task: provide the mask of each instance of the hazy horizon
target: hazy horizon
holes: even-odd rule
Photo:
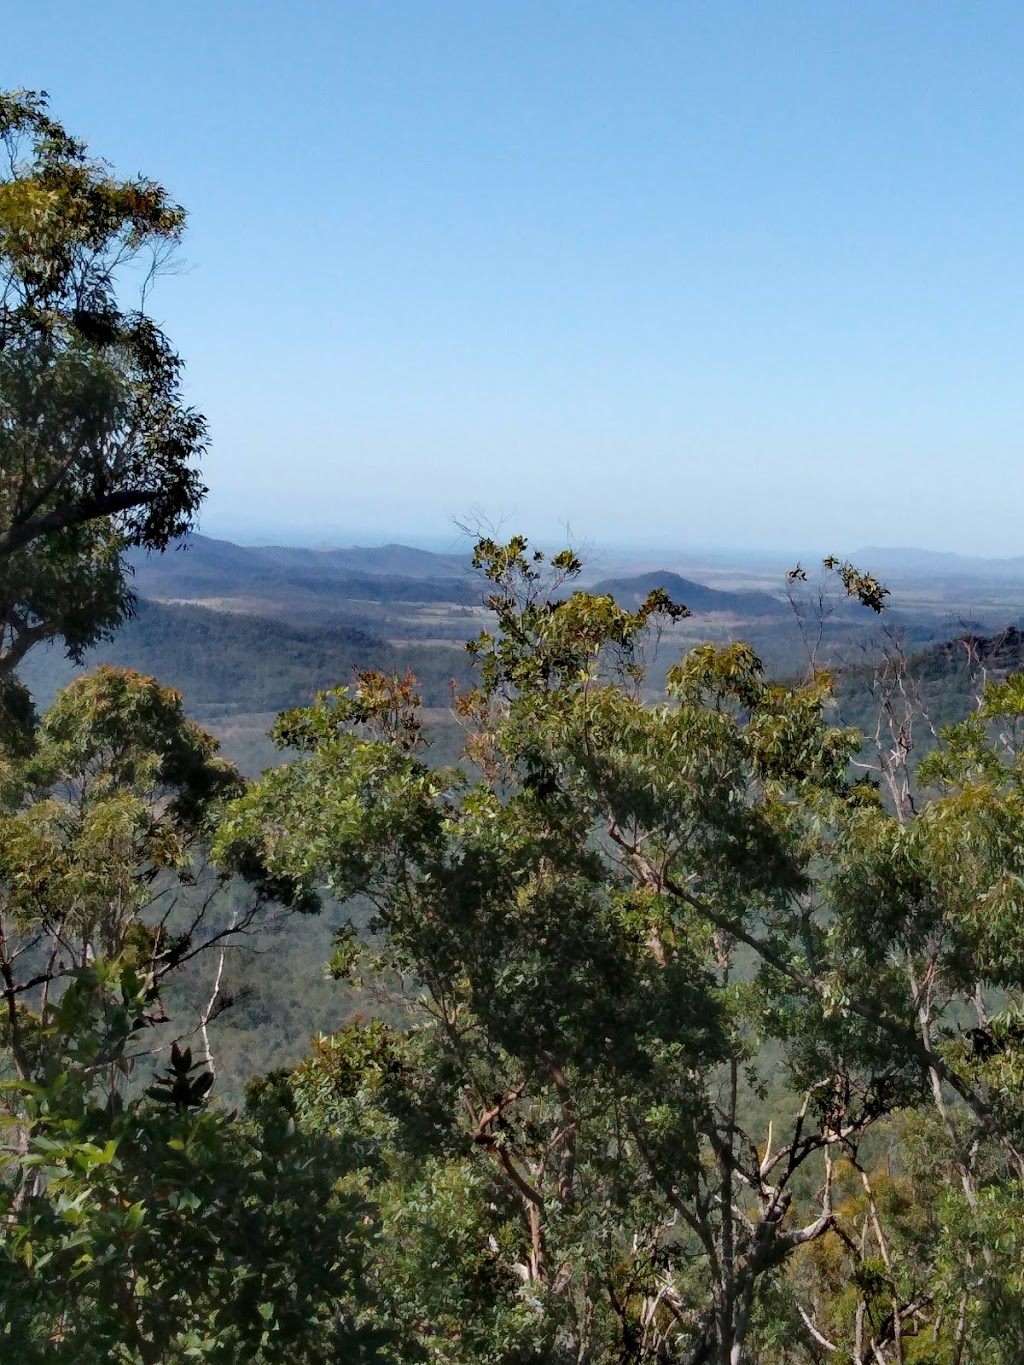
[[[492,532],[497,535],[523,532],[535,544],[549,548],[567,543],[602,557],[618,556],[624,559],[648,559],[659,554],[699,557],[731,563],[813,563],[816,558],[831,553],[846,555],[865,553],[971,563],[1019,563],[1024,571],[1024,555],[1013,556],[964,554],[953,550],[908,544],[892,545],[787,546],[742,545],[723,542],[676,539],[666,536],[651,541],[557,535],[534,537],[513,518]],[[473,535],[454,526],[450,533],[423,530],[291,524],[236,525],[204,521],[195,529],[201,536],[254,548],[275,546],[322,549],[376,548],[393,544],[443,554],[462,554],[472,549]]]

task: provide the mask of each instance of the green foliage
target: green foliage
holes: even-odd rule
[[[834,556],[826,556],[821,563],[826,574],[836,574],[847,597],[854,598],[862,605],[879,615],[885,608],[885,599],[891,594],[875,577],[860,570],[848,561],[841,560]],[[786,575],[790,585],[808,582],[807,572],[799,564]]]
[[[205,870],[204,850],[217,808],[244,788],[238,773],[216,756],[216,742],[183,715],[180,696],[135,673],[103,668],[69,686],[44,716],[27,757],[11,768],[9,802],[0,812],[0,908],[8,1010],[5,1039],[20,1066],[24,1010],[37,999],[44,1008],[50,991],[71,970],[97,954],[114,958],[126,953],[155,981],[224,935],[222,926],[209,930],[200,886],[206,882],[206,897],[226,875]],[[264,869],[252,849],[238,848],[234,865],[252,884],[252,899],[235,924],[243,929],[269,898],[306,910],[316,908],[316,898]],[[174,887],[194,885],[200,898],[197,912],[179,926]]]
[[[97,1081],[96,1058],[124,1057],[124,1040],[134,1033],[148,999],[129,970],[98,962],[61,1000],[62,1045],[41,1081],[11,1087],[22,1096],[24,1142],[0,1194],[6,1224],[0,1256],[3,1351],[21,1362],[167,1362],[193,1360],[262,1362],[383,1361],[386,1334],[369,1321],[361,1267],[373,1235],[373,1219],[358,1194],[345,1191],[345,1166],[328,1140],[302,1137],[281,1107],[265,1102],[243,1123],[205,1107],[211,1072],[193,1080],[188,1056],[172,1055],[172,1085],[157,1085],[154,1097],[124,1101]],[[110,988],[120,974],[120,1008]]]
[[[205,866],[205,848],[218,808],[245,785],[216,755],[216,742],[183,716],[180,696],[137,674],[107,668],[78,680],[57,699],[12,764],[9,800],[0,815],[0,973],[3,983],[3,1152],[0,1158],[0,1352],[23,1361],[384,1361],[390,1333],[369,1312],[370,1285],[362,1265],[376,1234],[373,1213],[349,1180],[350,1164],[340,1142],[297,1134],[287,1111],[263,1102],[242,1121],[211,1108],[213,1060],[167,1038],[166,985],[189,963],[246,933],[272,897],[297,909],[315,909],[317,899],[264,867],[253,850],[234,850],[249,877],[247,894]],[[230,891],[233,908],[227,918],[216,903]]]
[[[31,1079],[65,984],[98,957],[131,965],[149,985],[148,1018],[160,1017],[159,986],[163,978],[209,949],[246,931],[271,899],[298,910],[315,910],[318,900],[289,879],[268,872],[253,849],[237,848],[235,864],[249,884],[226,923],[219,902],[231,874],[207,867],[205,850],[219,807],[244,789],[240,775],[216,755],[216,742],[183,715],[180,696],[137,674],[106,668],[74,682],[57,700],[7,764],[6,800],[0,811],[0,967],[6,1004],[0,1034],[21,1080]]]
[[[267,866],[327,885],[337,898],[366,897],[377,909],[374,944],[364,965],[347,938],[337,968],[415,983],[419,1062],[372,1091],[392,1120],[379,1139],[415,1208],[423,1160],[410,1171],[393,1091],[435,1089],[432,1162],[447,1148],[446,1181],[483,1180],[496,1221],[481,1221],[445,1291],[455,1301],[475,1279],[471,1249],[490,1264],[503,1293],[517,1280],[534,1313],[540,1359],[652,1359],[669,1350],[728,1360],[756,1328],[758,1295],[802,1245],[826,1234],[834,1223],[829,1194],[799,1222],[792,1186],[815,1153],[858,1142],[876,1120],[920,1093],[921,1062],[890,1050],[882,1022],[837,1020],[835,976],[808,977],[808,955],[828,934],[799,907],[812,892],[831,832],[864,805],[850,793],[845,772],[860,736],[828,725],[829,679],[823,674],[801,689],[769,684],[749,647],[699,648],[668,674],[669,702],[644,701],[645,640],[656,621],[679,611],[656,591],[632,614],[605,596],[560,592],[580,567],[568,552],[549,563],[517,537],[504,546],[482,540],[474,560],[491,582],[496,626],[471,644],[480,683],[457,701],[475,771],[429,769],[418,750],[417,699],[409,682],[372,675],[279,722],[277,741],[301,753],[237,800],[218,830],[218,856],[230,859],[234,843],[258,844]],[[742,1090],[761,1086],[752,1062],[764,1036],[776,1038],[799,1102],[791,1139],[749,1166],[756,1143],[741,1127]],[[489,1358],[481,1342],[438,1340],[420,1332],[422,1346],[436,1360]],[[762,957],[756,983],[737,979],[742,944]],[[322,1085],[328,1057],[321,1051],[314,1067]]]
[[[131,603],[122,554],[130,545],[161,549],[189,526],[204,492],[193,462],[206,443],[205,422],[181,400],[180,360],[143,307],[125,307],[117,289],[127,263],[149,257],[154,271],[184,230],[184,213],[155,182],[145,179],[119,180],[47,114],[44,96],[18,92],[0,94],[0,132],[8,165],[0,183],[0,673],[9,674],[38,641],[58,637],[74,658],[127,616]]]
[[[773,683],[750,645],[699,645],[668,669],[664,694],[649,686],[651,644],[681,610],[656,590],[630,612],[606,595],[565,591],[581,568],[569,551],[548,561],[519,537],[476,547],[496,622],[470,644],[476,683],[455,700],[466,752],[452,767],[429,763],[418,683],[375,667],[279,717],[272,738],[289,760],[246,787],[154,681],[107,669],[67,690],[33,731],[30,711],[8,731],[2,864],[8,1038],[18,1075],[10,1085],[1,1290],[17,1359],[420,1360],[446,1365],[687,1360],[712,1365],[786,1365],[832,1358],[895,1365],[1007,1365],[1020,1357],[1021,1191],[1024,1186],[1024,943],[1019,676],[999,677],[914,773],[905,742],[864,775],[865,736],[835,722],[834,674],[815,668],[801,685]],[[202,944],[174,918],[151,919],[153,898],[201,879],[207,851],[219,873],[247,876],[256,899],[311,909],[321,888],[344,906],[330,968],[372,1013],[315,1040],[306,1060],[252,1081],[242,1119],[218,1112],[209,1055],[158,1032],[173,977],[224,929],[216,916]],[[885,590],[850,566],[828,561],[847,592],[878,612]],[[76,947],[34,981],[53,942]]]

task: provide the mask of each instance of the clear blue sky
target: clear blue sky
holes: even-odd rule
[[[189,361],[189,392],[212,420],[207,529],[237,534],[344,532],[347,538],[445,536],[451,517],[474,507],[538,537],[566,522],[595,542],[851,549],[863,543],[910,544],[988,554],[1024,554],[1024,8],[1018,3],[672,0],[333,0],[176,0],[175,4],[25,0],[5,5],[2,83],[49,90],[53,112],[124,172],[142,170],[165,182],[191,212],[186,274],[162,282],[154,306]]]

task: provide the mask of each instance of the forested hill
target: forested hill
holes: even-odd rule
[[[442,555],[402,545],[324,550],[300,547],[248,547],[195,534],[156,555],[134,550],[128,559],[138,608],[112,639],[86,651],[85,667],[106,663],[138,670],[181,692],[187,712],[219,736],[230,758],[252,776],[280,758],[265,737],[276,712],[308,703],[318,690],[351,683],[355,670],[413,671],[427,708],[448,707],[453,679],[465,683],[468,673],[464,641],[479,631],[483,582],[472,572],[468,556]],[[42,709],[76,671],[58,645],[32,653],[21,672]]]
[[[998,678],[1024,670],[1024,631],[1013,624],[991,637],[969,632],[933,647],[919,655],[924,676],[946,678],[957,669],[972,667],[985,670],[989,677]]]
[[[633,576],[604,579],[589,590],[597,595],[611,595],[620,606],[635,609],[653,589],[664,589],[675,602],[685,605],[695,615],[723,613],[745,617],[781,617],[790,615],[790,606],[768,593],[759,590],[731,591],[714,589],[666,570],[657,570]]]
[[[401,650],[362,629],[336,624],[311,626],[246,614],[213,611],[202,607],[159,603],[142,599],[135,614],[111,641],[88,652],[86,666],[110,663],[153,675],[182,692],[190,711],[200,717],[212,707],[218,712],[270,712],[307,702],[317,690],[351,682],[353,669],[414,669],[428,706],[448,704],[451,676],[465,672],[465,656],[456,650],[406,644]],[[39,702],[44,705],[75,670],[59,650],[35,650],[21,672]]]
[[[146,597],[211,605],[240,600],[251,610],[269,609],[325,615],[336,604],[351,599],[378,602],[447,602],[471,605],[480,601],[480,584],[471,576],[468,558],[434,553],[400,545],[323,550],[301,547],[247,547],[194,534],[163,554],[152,555],[136,552],[131,559],[137,592]]]
[[[906,685],[913,704],[922,710],[934,727],[957,723],[976,707],[978,695],[986,681],[1000,681],[1009,674],[1024,671],[1024,632],[1016,625],[990,635],[968,632],[910,655],[906,661]],[[879,698],[874,683],[877,667],[873,664],[858,664],[841,670],[838,682],[838,697],[844,722],[872,732],[877,716]],[[919,730],[919,743],[927,747],[926,731]]]
[[[286,547],[247,547],[194,535],[186,548],[135,558],[133,587],[139,595],[136,613],[110,641],[87,652],[85,666],[107,663],[133,668],[181,691],[188,712],[221,737],[227,754],[252,775],[279,758],[264,737],[276,712],[307,703],[318,690],[349,683],[357,669],[413,670],[428,708],[448,708],[452,680],[468,682],[468,659],[461,645],[490,621],[480,601],[486,587],[463,559],[396,545],[367,549],[320,550]],[[720,591],[666,569],[602,579],[589,591],[612,595],[623,607],[634,608],[656,587],[691,609],[696,619],[677,625],[665,646],[665,659],[683,653],[700,639],[749,639],[775,675],[786,676],[803,666],[802,647],[789,605],[765,590]],[[909,666],[917,693],[935,726],[959,720],[972,709],[980,666],[997,673],[1024,666],[1023,636],[1014,628],[993,636],[979,632],[920,650],[943,627],[934,620],[906,626],[907,641],[918,641]],[[846,722],[873,732],[872,668],[867,663],[846,668],[839,683],[841,715]],[[76,671],[58,647],[32,652],[22,671],[41,708]],[[828,637],[839,656],[870,647],[863,608],[845,606],[829,627]],[[435,731],[455,729],[435,714]]]

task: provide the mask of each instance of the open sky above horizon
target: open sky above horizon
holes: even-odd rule
[[[152,307],[187,360],[189,396],[211,419],[204,531],[241,538],[442,539],[471,512],[548,540],[564,525],[595,544],[850,549],[868,542],[1007,556],[1024,552],[1020,510],[1024,499],[1024,8],[997,0],[983,6],[885,2],[625,0],[358,0],[156,5],[36,0],[5,7],[2,84],[48,90],[53,113],[123,173],[143,172],[163,182],[191,213],[181,272],[160,282]]]

